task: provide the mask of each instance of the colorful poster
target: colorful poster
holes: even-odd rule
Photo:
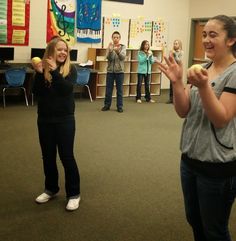
[[[129,36],[130,36],[129,41],[129,48],[140,48],[141,44],[142,41],[145,40],[149,41],[149,42],[151,46],[152,28],[152,21],[146,20],[139,18],[141,19],[131,19],[130,25],[130,29]]]
[[[123,2],[127,3],[140,4],[144,4],[144,0],[107,0],[105,1],[110,1]]]
[[[78,42],[91,43],[100,43],[101,41],[101,0],[77,0],[77,40]]]
[[[30,8],[30,1],[28,0],[0,0],[0,44],[15,45],[28,45],[29,41],[29,30]]]
[[[19,0],[13,0],[12,5],[12,25],[15,26],[25,26],[25,1]]]
[[[168,26],[166,22],[160,19],[156,21],[153,21],[153,25],[152,40],[152,46],[155,47],[160,47],[165,48],[167,47],[168,39],[167,40],[168,34]]]
[[[121,40],[120,42],[125,45],[128,46],[129,30],[129,25],[130,21],[129,19],[125,19],[118,17],[104,17],[103,20],[103,40],[102,47],[106,48],[111,41],[112,41],[111,37],[113,32],[116,31],[120,32],[121,36]]]
[[[0,0],[0,44],[7,44],[7,0]]]
[[[70,46],[74,45],[75,39],[74,35],[75,21],[75,0],[48,0],[48,5],[47,26],[47,41],[48,43],[51,39],[51,38],[55,36],[59,36],[65,40]]]
[[[26,33],[26,31],[24,30],[13,30],[12,37],[12,44],[23,44],[24,42],[25,37]]]

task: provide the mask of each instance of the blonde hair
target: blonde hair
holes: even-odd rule
[[[51,82],[52,78],[49,67],[46,61],[49,57],[56,59],[56,46],[58,42],[63,42],[66,44],[67,48],[67,57],[64,63],[61,64],[59,72],[61,73],[63,77],[65,77],[69,74],[70,70],[70,58],[69,49],[68,45],[66,41],[59,37],[55,38],[53,38],[48,44],[45,51],[43,58],[44,70],[44,75],[45,79],[49,82]]]
[[[173,51],[175,51],[174,47],[174,43],[177,41],[179,45],[179,50],[182,50],[182,41],[178,39],[175,39],[173,42]]]

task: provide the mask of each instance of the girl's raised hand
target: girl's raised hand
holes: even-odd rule
[[[50,71],[52,71],[56,69],[57,67],[56,60],[55,62],[54,58],[50,57],[46,59],[46,64],[47,62]]]
[[[169,57],[164,56],[165,64],[158,61],[157,62],[158,65],[160,69],[173,84],[178,82],[181,81],[182,81],[183,75],[183,68],[182,63],[181,61],[177,63],[174,58],[172,53],[170,53]]]

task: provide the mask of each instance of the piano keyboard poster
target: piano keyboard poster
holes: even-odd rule
[[[77,0],[48,0],[48,5],[47,26],[47,42],[49,42],[53,36],[59,36],[65,40],[68,44],[69,46],[73,46],[75,41],[75,32],[74,34],[75,26],[75,1]]]
[[[121,35],[121,38],[120,43],[126,45],[126,47],[128,46],[129,30],[129,24],[130,20],[129,19],[125,19],[118,17],[104,17],[103,20],[103,41],[102,46],[103,48],[107,48],[107,47],[112,40],[112,34],[114,31],[118,31]]]
[[[89,43],[100,43],[101,41],[101,0],[77,0],[77,19],[76,17],[77,23],[77,40],[78,42]]]

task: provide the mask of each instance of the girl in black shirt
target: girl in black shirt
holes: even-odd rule
[[[55,196],[59,190],[58,181],[58,171],[56,161],[57,151],[64,167],[65,175],[65,184],[66,194],[68,201],[66,208],[68,210],[74,210],[79,207],[80,197],[80,177],[78,168],[74,156],[73,151],[75,132],[75,125],[74,110],[75,108],[73,92],[73,84],[77,77],[76,67],[70,64],[69,51],[67,43],[62,39],[58,37],[51,40],[48,44],[42,61],[36,64],[33,61],[32,64],[36,72],[33,89],[33,93],[37,97],[38,103],[38,121],[37,119],[39,137],[42,153],[45,178],[45,188],[43,193],[36,198],[36,203],[45,203]]]

